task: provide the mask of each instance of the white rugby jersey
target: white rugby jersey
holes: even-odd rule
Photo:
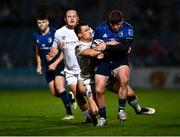
[[[54,41],[52,46],[56,47],[60,46],[63,51],[64,51],[64,55],[65,67],[64,71],[71,74],[78,74],[80,73],[80,69],[75,53],[75,47],[77,44],[78,38],[75,33],[74,30],[75,29],[70,29],[66,27],[68,26],[64,26],[62,27],[56,31]]]
[[[96,59],[92,57],[88,57],[82,56],[79,54],[84,50],[88,48],[91,48],[92,42],[87,43],[85,42],[79,41],[77,44],[76,49],[75,47],[76,53],[76,54],[78,61],[79,64],[81,69],[81,77],[88,78],[90,78],[94,76],[95,63],[96,63],[95,61]]]

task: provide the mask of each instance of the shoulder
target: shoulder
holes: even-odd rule
[[[55,34],[56,30],[55,28],[51,27],[50,30],[51,33]]]
[[[78,53],[79,53],[86,49],[90,48],[89,44],[90,45],[92,44],[88,43],[84,43],[80,41],[77,42],[76,51],[78,51]]]
[[[56,30],[55,35],[60,35],[68,32],[69,31],[67,27],[65,26],[62,27]]]
[[[96,30],[102,30],[107,28],[108,26],[108,22],[107,21],[103,21],[103,22],[99,24],[96,28]]]
[[[33,38],[36,39],[41,35],[37,32],[36,32],[34,33],[33,34]]]
[[[132,38],[134,35],[134,31],[133,26],[126,22],[124,22],[123,25],[124,29],[123,29],[125,33],[125,34],[128,38]]]
[[[123,22],[123,26],[129,29],[133,29],[133,26],[127,22]]]

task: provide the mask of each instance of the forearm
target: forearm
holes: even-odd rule
[[[106,50],[106,51],[113,52],[127,52],[128,54],[128,51],[131,46],[131,44],[132,42],[128,40],[125,40],[120,43],[115,45],[108,45],[107,43]]]
[[[116,45],[108,45],[106,46],[106,50],[104,51],[113,52],[123,52],[121,51],[126,52],[127,52],[129,48],[129,46],[127,45],[123,45],[120,44]]]
[[[63,52],[61,52],[58,57],[59,58],[54,59],[56,60],[52,59],[51,63],[52,61],[52,65],[53,64],[57,66],[60,62],[62,62],[64,56]],[[58,54],[58,53],[57,52],[57,54]]]
[[[96,57],[97,56],[101,54],[102,52],[103,51],[99,51],[94,49],[87,49],[83,50],[80,54],[82,56]]]
[[[36,55],[36,61],[37,67],[41,67],[41,59],[39,55]]]

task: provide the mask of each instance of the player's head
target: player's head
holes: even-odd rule
[[[114,10],[110,12],[109,15],[108,20],[109,24],[113,31],[118,32],[123,22],[123,17],[122,12],[117,10]]]
[[[88,42],[92,40],[92,32],[88,24],[84,23],[81,23],[77,24],[75,28],[74,29],[74,30],[76,34],[79,39],[79,40],[86,41]]]
[[[65,15],[64,19],[68,28],[74,29],[74,28],[77,24],[79,21],[79,16],[76,10],[72,9],[71,9],[67,11]]]
[[[39,29],[41,32],[45,32],[49,27],[49,22],[48,15],[43,13],[39,13],[36,18],[37,25]]]

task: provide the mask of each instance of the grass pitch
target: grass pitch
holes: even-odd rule
[[[180,91],[170,90],[136,90],[140,103],[144,106],[154,107],[156,110],[156,114],[152,116],[136,115],[133,110],[129,105],[126,105],[126,111],[128,115],[128,120],[125,122],[120,122],[117,118],[117,106],[118,104],[117,95],[108,91],[106,93],[107,115],[108,118],[107,125],[103,127],[95,127],[91,124],[84,125],[80,123],[85,119],[79,109],[73,111],[76,119],[69,121],[64,121],[60,119],[65,115],[65,111],[61,100],[51,96],[49,90],[21,90],[11,91],[5,90],[0,92],[0,135],[3,136],[45,136],[136,136],[134,135],[141,136],[145,135],[152,136],[150,135],[159,136],[171,136],[180,135],[180,107],[179,103],[180,99]]]

